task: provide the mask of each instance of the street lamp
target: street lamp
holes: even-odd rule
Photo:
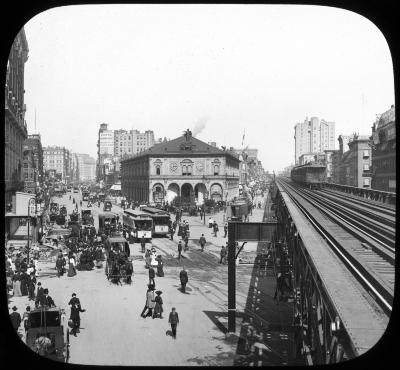
[[[35,208],[35,216],[36,214],[36,199],[34,198],[30,198],[28,202],[28,227],[27,232],[28,236],[27,253],[27,261],[29,264],[30,258],[29,260],[30,254],[30,217],[30,207],[32,203],[34,204]]]

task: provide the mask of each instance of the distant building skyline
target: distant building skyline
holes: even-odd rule
[[[335,122],[329,122],[324,119],[319,120],[319,117],[311,117],[310,120],[306,117],[305,121],[296,124],[294,128],[295,133],[294,137],[295,141],[295,163],[296,165],[300,163],[300,157],[304,154],[315,154],[323,152],[326,150],[335,150]]]

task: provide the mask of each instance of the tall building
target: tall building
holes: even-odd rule
[[[98,153],[96,165],[96,177],[98,181],[102,180],[104,181],[107,176],[110,180],[114,175],[110,176],[112,172],[117,172],[116,177],[117,179],[120,169],[120,159],[135,155],[146,150],[154,145],[154,132],[150,130],[146,130],[143,134],[137,130],[110,130],[107,123],[102,123],[100,127],[98,135]]]
[[[87,154],[83,154],[77,153],[75,155],[77,159],[78,168],[79,176],[79,180],[83,182],[86,182],[95,180],[96,176],[96,163],[95,159],[91,157]]]
[[[96,176],[98,181],[102,180],[104,176],[104,160],[107,158],[111,158],[114,154],[114,145],[115,147],[114,138],[114,131],[108,129],[108,124],[102,123],[98,132],[97,151]]]
[[[311,117],[311,119],[306,118],[303,123],[297,123],[294,128],[295,132],[295,164],[299,164],[300,157],[304,154],[314,154],[323,152],[326,150],[335,150],[335,122],[328,122],[323,119],[319,120],[318,117]]]
[[[13,195],[18,191],[23,190],[24,186],[22,175],[23,149],[23,143],[27,136],[27,126],[25,120],[26,107],[24,103],[24,65],[28,59],[28,44],[23,27],[16,37],[13,43],[8,57],[5,90],[5,146],[4,150],[5,178],[5,204],[11,203]]]
[[[41,142],[41,138],[40,134],[33,134],[28,136],[24,143],[23,150],[32,152],[36,171],[36,177],[35,181],[37,182],[37,186],[42,183],[44,179],[43,162],[43,150]]]
[[[383,191],[392,192],[396,192],[396,132],[395,107],[393,104],[390,109],[380,115],[372,127],[372,134],[371,138],[372,142],[372,188]]]
[[[64,147],[54,146],[43,147],[43,153],[44,171],[51,171],[51,172],[55,171],[55,177],[64,182],[70,182],[70,154],[69,150]]]

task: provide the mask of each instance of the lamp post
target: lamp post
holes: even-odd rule
[[[28,202],[28,227],[27,232],[28,236],[27,251],[27,260],[29,264],[30,258],[29,260],[30,254],[30,207],[32,203],[35,205],[35,216],[36,214],[36,199],[34,198],[30,198]]]

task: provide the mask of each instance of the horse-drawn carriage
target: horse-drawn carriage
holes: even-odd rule
[[[68,362],[69,356],[69,332],[64,310],[57,307],[50,308],[48,307],[41,307],[30,311],[28,318],[28,329],[26,335],[26,342],[27,346],[37,353],[50,359],[63,362]]]
[[[115,283],[120,283],[121,279],[126,282],[130,284],[133,273],[132,257],[130,259],[130,252],[129,245],[128,241],[124,238],[120,236],[106,238],[107,239],[105,243],[106,255],[106,260],[105,273],[108,279]]]
[[[94,221],[91,210],[87,209],[83,209],[81,210],[81,214],[82,224],[85,225],[94,225]]]

